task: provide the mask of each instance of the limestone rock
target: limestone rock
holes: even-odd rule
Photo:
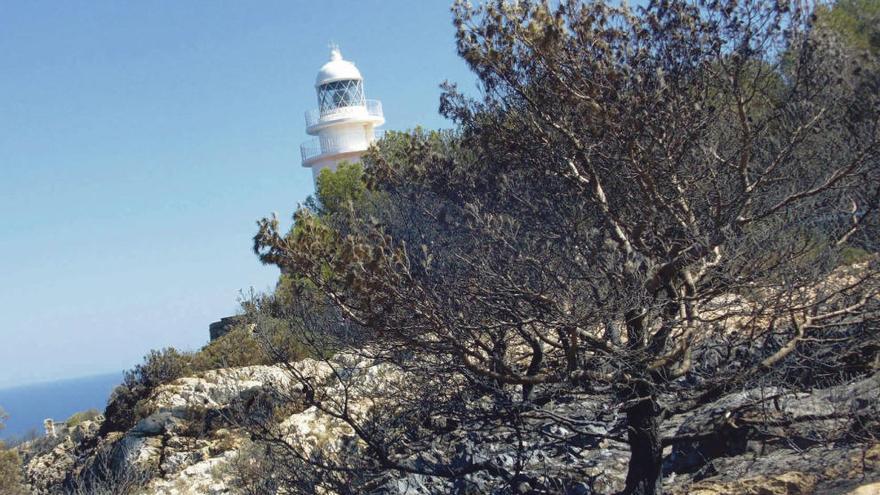
[[[61,484],[74,464],[75,460],[73,453],[73,444],[68,441],[62,441],[48,451],[32,458],[25,465],[25,477],[27,482],[37,494],[45,494],[52,493],[56,487]]]
[[[849,492],[847,495],[880,495],[880,482],[875,482],[873,483],[865,484]]]
[[[853,420],[861,417],[880,418],[880,373],[874,375],[852,383],[806,393],[795,393],[773,387],[733,393],[683,416],[671,419],[665,426],[664,436],[690,438],[676,443],[666,461],[666,470],[681,473],[689,473],[706,466],[707,462],[719,457],[743,455],[751,448],[750,441],[757,440],[763,453],[779,448],[790,442],[806,447],[827,435],[841,433],[851,426]]]
[[[809,495],[814,493],[817,480],[817,476],[799,472],[788,472],[773,476],[751,478],[723,483],[703,482],[689,487],[687,493],[691,495],[726,495],[730,494],[749,495]]]
[[[363,448],[349,425],[315,408],[295,404],[300,387],[292,381],[284,365],[214,370],[159,386],[142,406],[147,415],[127,431],[96,437],[97,426],[86,421],[70,432],[70,438],[27,459],[28,480],[39,494],[59,492],[77,476],[102,467],[117,475],[145,473],[146,493],[172,495],[241,493],[233,471],[247,461],[249,440],[240,422],[268,419],[281,436],[307,453],[342,457]],[[751,390],[728,395],[689,414],[669,418],[663,436],[690,435],[692,440],[677,443],[668,457],[678,473],[665,479],[664,488],[674,494],[716,495],[734,493],[757,495],[871,494],[880,475],[880,445],[815,443],[794,449],[782,445],[760,452],[735,437],[740,434],[747,440],[760,433],[809,436],[823,428],[848,428],[848,415],[876,416],[880,374],[847,385],[800,394],[779,389]],[[504,423],[476,433],[441,415],[427,419],[431,430],[423,449],[404,461],[416,464],[434,461],[458,466],[487,460],[514,473],[521,463],[521,477],[502,487],[497,480],[479,472],[456,481],[390,471],[380,473],[369,493],[387,495],[454,493],[563,493],[585,495],[614,493],[622,489],[630,451],[615,426],[622,423],[605,397],[547,394],[554,398],[541,405],[540,413],[528,418],[522,436]],[[324,405],[345,396],[353,416],[368,418],[373,409],[391,410],[395,389],[411,386],[409,377],[389,365],[374,363],[355,355],[342,353],[333,358],[334,371],[327,363],[308,359],[294,364],[298,372],[312,379]],[[796,425],[794,429],[774,430],[758,425],[756,414],[762,415]],[[518,460],[515,449],[521,441],[529,457]],[[551,417],[567,417],[572,423],[552,421]],[[713,470],[697,472],[709,460]],[[329,379],[333,372],[346,383]],[[769,393],[775,401],[762,401]]]

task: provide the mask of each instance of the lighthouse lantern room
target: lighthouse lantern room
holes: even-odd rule
[[[324,168],[334,169],[342,161],[355,162],[376,138],[375,128],[385,123],[381,103],[377,100],[366,100],[361,73],[352,62],[343,59],[338,47],[332,47],[329,62],[322,66],[318,73],[315,84],[318,98],[318,108],[306,112],[306,133],[316,137],[301,144],[302,163],[304,167],[311,168],[315,181]]]

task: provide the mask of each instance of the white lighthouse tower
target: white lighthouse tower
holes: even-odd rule
[[[375,127],[380,126],[385,122],[381,104],[378,100],[365,100],[362,75],[352,62],[343,59],[339,48],[333,47],[330,54],[330,60],[319,69],[315,84],[318,98],[318,108],[305,113],[307,134],[318,137],[307,141],[301,145],[302,165],[312,169],[315,181],[323,169],[328,168],[334,170],[341,161],[356,162],[375,139]]]

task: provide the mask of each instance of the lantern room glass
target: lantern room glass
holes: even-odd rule
[[[329,82],[319,86],[318,95],[319,108],[322,115],[334,112],[340,108],[365,105],[365,99],[362,81],[352,79]]]

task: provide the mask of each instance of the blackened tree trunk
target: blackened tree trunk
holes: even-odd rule
[[[628,468],[625,487],[621,495],[656,495],[662,493],[662,449],[660,433],[660,407],[651,395],[643,396],[632,406],[626,409],[628,428],[628,440],[631,451],[631,457]]]

